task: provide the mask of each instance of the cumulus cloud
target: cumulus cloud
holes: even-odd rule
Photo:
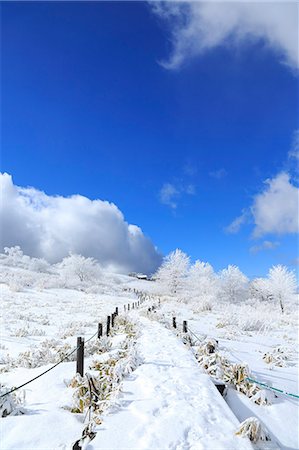
[[[242,225],[250,221],[254,223],[253,237],[258,238],[267,234],[272,234],[279,235],[296,233],[299,231],[298,212],[299,188],[293,184],[290,175],[286,172],[282,172],[273,178],[265,181],[265,189],[254,197],[252,205],[246,210],[244,210],[241,216],[236,218],[226,229],[228,232],[237,233]]]
[[[254,254],[264,250],[272,250],[278,247],[281,244],[278,242],[274,242],[266,240],[261,243],[262,244],[255,245],[250,248],[250,252]]]
[[[8,246],[20,245],[24,252],[30,256],[43,257],[52,263],[60,260],[70,252],[77,253],[98,259],[103,266],[110,269],[125,272],[133,270],[149,273],[157,269],[161,261],[161,256],[150,240],[145,236],[139,227],[127,223],[121,211],[112,203],[100,200],[92,200],[80,195],[74,195],[70,197],[50,196],[34,188],[24,188],[14,185],[11,176],[7,174],[0,174],[0,185],[2,197],[0,206],[1,224],[1,248]]]
[[[175,69],[179,67],[188,59],[201,54],[221,45],[237,46],[247,42],[260,41],[275,52],[280,60],[293,68],[298,68],[298,2],[246,2],[241,0],[232,2],[225,1],[221,2],[216,2],[212,0],[201,2],[197,1],[177,2],[152,2],[153,11],[170,26],[171,39],[173,47],[172,52],[168,60],[162,62],[163,66],[169,69]]]
[[[196,187],[192,184],[188,184],[184,186],[183,185],[177,186],[173,184],[169,183],[164,183],[159,193],[159,198],[161,203],[173,209],[176,209],[178,205],[178,201],[183,194],[194,195],[195,195],[196,191]]]
[[[299,229],[298,220],[298,197],[299,189],[291,182],[289,173],[281,172],[275,177],[265,181],[266,189],[255,197],[254,202],[251,208],[255,223],[254,236],[257,237],[270,233],[277,234],[282,234],[297,233]]]

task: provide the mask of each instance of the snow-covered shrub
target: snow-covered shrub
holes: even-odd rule
[[[20,337],[35,336],[43,336],[45,335],[45,331],[37,328],[29,328],[29,326],[28,324],[15,330],[14,331],[12,334],[12,336]]]
[[[232,302],[236,303],[242,301],[246,299],[248,295],[249,281],[247,277],[242,273],[238,267],[230,264],[227,268],[222,270],[219,275],[219,280],[220,284],[219,286],[220,292],[220,296],[223,300]]]
[[[192,304],[192,309],[194,313],[196,313],[208,311],[212,311],[213,307],[215,303],[215,297],[214,295],[212,296],[200,296],[198,299],[198,301],[193,301]]]
[[[20,337],[25,337],[29,335],[29,327],[30,326],[26,325],[14,330],[14,331],[11,335],[11,336]]]
[[[108,408],[110,408],[116,401],[121,386],[120,383],[124,376],[131,373],[141,363],[134,344],[136,334],[135,325],[123,316],[117,316],[118,323],[114,328],[118,329],[120,335],[125,331],[126,337],[117,351],[113,351],[113,356],[107,351],[107,359],[104,352],[100,358],[93,360],[90,367],[91,373],[82,377],[78,374],[72,379],[69,385],[74,388],[73,399],[73,406],[65,407],[75,413],[83,413],[88,409],[92,415],[91,420],[96,423],[101,423],[100,415]],[[100,338],[95,349],[100,354],[105,347],[110,350],[111,339]],[[104,344],[104,348],[100,346]]]
[[[185,288],[186,288],[187,277],[190,261],[189,263],[189,258],[185,253],[178,249],[176,249],[164,258],[163,262],[161,266],[158,270],[155,276],[158,282],[166,294],[170,294],[178,297],[182,295]]]
[[[88,342],[85,346],[85,354],[88,355],[100,354],[108,352],[111,350],[112,344],[111,339],[108,337],[104,336],[100,338],[102,339],[95,339]]]
[[[223,315],[218,320],[216,327],[219,328],[227,328],[231,331],[238,332],[251,332],[255,331],[259,333],[265,333],[274,326],[274,319],[276,319],[276,315],[273,311],[270,312],[267,304],[257,302],[252,304],[247,303],[237,304],[227,304],[225,308],[223,308]]]
[[[9,274],[9,276],[7,278],[7,282],[9,287],[12,292],[22,292],[25,287],[27,283],[26,283],[25,279],[21,276],[20,275],[18,276],[14,274]]]
[[[30,261],[29,265],[29,269],[35,272],[39,272],[42,273],[47,272],[49,271],[51,266],[50,265],[45,259],[41,258],[31,258]]]
[[[296,278],[294,272],[288,270],[287,267],[281,265],[277,265],[272,267],[269,271],[268,277],[269,281],[270,289],[272,296],[273,300],[279,303],[282,312],[284,314],[285,304],[296,292],[297,287]]]
[[[272,351],[268,352],[263,355],[263,359],[266,363],[271,365],[272,366],[284,367],[287,365],[287,361],[291,358],[291,354],[290,350],[284,347],[277,347],[272,350]]]
[[[18,393],[15,392],[8,394],[5,396],[0,398],[0,417],[6,417],[9,415],[17,415],[24,414],[24,411],[25,412],[23,408],[24,402],[24,395],[16,394]],[[0,395],[1,395],[5,394],[11,390],[3,385],[0,385]]]
[[[124,356],[118,360],[115,366],[115,376],[118,381],[121,381],[123,377],[133,372],[141,363],[141,361],[136,349],[135,345],[131,345],[128,349]]]
[[[64,358],[70,353],[72,349],[71,345],[66,343],[62,345],[59,341],[51,340],[46,340],[41,342],[38,347],[34,347],[24,352],[19,353],[18,357],[14,359],[12,358],[8,361],[9,367],[19,367],[32,368],[39,367],[46,364],[53,364],[58,362]],[[67,357],[64,361],[74,361],[76,357],[75,353],[73,353]]]
[[[241,423],[239,428],[236,433],[236,435],[249,438],[249,440],[255,443],[259,441],[271,441],[268,431],[265,430],[261,424],[261,422],[255,417],[249,417]]]
[[[119,390],[118,386],[114,377],[114,373],[113,368],[116,362],[111,360],[106,363],[103,363],[99,369],[95,369],[100,373],[94,376],[89,375],[81,377],[78,373],[71,381],[70,386],[74,389],[73,398],[73,406],[69,409],[74,413],[83,413],[86,409],[91,407],[93,411],[93,418],[94,420],[107,409],[112,399],[112,396],[117,394]]]
[[[226,383],[228,383],[238,391],[244,394],[257,404],[271,404],[271,394],[267,395],[267,393],[260,393],[261,389],[256,384],[249,381],[250,373],[248,366],[244,363],[238,364],[233,364],[218,351],[218,342],[213,339],[207,339],[195,348],[195,357],[202,368],[211,376]]]
[[[112,337],[113,335],[120,334],[126,334],[128,338],[134,338],[137,336],[138,330],[136,322],[132,320],[132,319],[125,315],[117,315],[115,319],[114,326],[115,327],[110,330],[110,336]]]
[[[250,317],[242,316],[239,317],[237,323],[239,329],[243,331],[261,331],[263,328],[265,324],[265,320],[264,318],[260,318],[255,315]]]

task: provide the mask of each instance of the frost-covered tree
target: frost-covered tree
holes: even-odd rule
[[[99,278],[101,270],[99,265],[95,259],[89,257],[87,258],[81,255],[75,254],[70,254],[69,256],[64,258],[61,263],[57,264],[62,273],[65,278],[70,281],[75,280],[82,282],[89,281],[93,281],[98,278]]]
[[[48,272],[50,268],[50,264],[46,260],[42,258],[32,258],[29,256],[24,254],[20,246],[16,246],[12,247],[5,247],[4,250],[5,256],[3,260],[4,264],[8,266],[23,268],[23,269],[30,270],[37,272]]]
[[[262,301],[272,300],[273,297],[270,286],[269,279],[265,278],[255,278],[250,284],[250,295],[251,297],[256,299]]]
[[[296,293],[297,286],[296,279],[294,272],[288,270],[285,266],[281,265],[277,265],[272,267],[269,271],[268,276],[269,284],[269,288],[271,292],[273,300],[279,302],[282,313],[284,312],[285,302]]]
[[[50,265],[44,258],[31,258],[29,267],[30,269],[31,270],[37,272],[47,272],[49,271],[51,266]]]
[[[228,301],[235,302],[245,300],[248,293],[249,281],[247,277],[242,273],[238,267],[230,264],[227,268],[222,270],[219,275],[220,287],[220,294],[223,299]]]
[[[198,298],[207,300],[211,301],[215,299],[217,295],[218,289],[218,281],[215,273],[212,266],[208,263],[197,260],[191,267],[189,273],[189,277],[188,281],[190,291],[193,298]]]
[[[16,267],[18,266],[22,266],[24,262],[24,256],[23,252],[20,247],[21,246],[15,246],[11,247],[4,247],[4,253],[6,254],[5,263],[10,266]]]
[[[164,258],[163,262],[161,266],[156,273],[156,277],[166,292],[172,295],[177,295],[182,292],[183,288],[185,287],[186,281],[187,276],[190,263],[189,258],[186,254],[179,249],[176,249]]]

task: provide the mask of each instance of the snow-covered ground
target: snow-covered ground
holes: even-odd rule
[[[172,317],[176,317],[179,331],[183,320],[187,320],[189,329],[202,341],[206,336],[219,340],[219,352],[232,362],[247,362],[253,377],[262,382],[298,395],[297,320],[295,302],[293,311],[288,307],[284,315],[266,306],[216,304],[211,311],[200,311],[192,304],[177,303],[169,298],[161,297],[161,304],[156,313],[147,315],[147,309],[158,300],[147,300],[140,308],[129,313],[137,328],[136,347],[141,364],[121,382],[121,390],[113,404],[102,416],[102,424],[98,425],[95,439],[87,445],[86,449],[145,449],[193,450],[208,449],[248,449],[253,447],[248,439],[234,435],[240,422],[251,416],[257,416],[268,430],[272,438],[271,448],[290,450],[298,449],[298,400],[285,395],[273,396],[271,405],[257,405],[244,395],[230,388],[224,400],[218,393],[211,380],[196,361],[193,349],[183,344],[181,339],[171,327]],[[15,290],[5,282],[1,284],[2,313],[1,334],[1,383],[9,387],[16,386],[32,378],[45,370],[76,345],[77,336],[88,338],[94,334],[100,321],[105,323],[106,316],[114,311],[117,305],[123,312],[123,305],[137,301],[133,288],[146,292],[160,293],[156,282],[143,281],[120,275],[108,275],[100,288],[85,290],[47,287],[46,281],[42,286],[26,287]],[[73,442],[80,438],[84,425],[84,414],[75,414],[64,408],[71,403],[73,389],[66,386],[75,374],[75,361],[63,362],[53,370],[25,387],[26,397],[25,414],[1,418],[1,448],[6,450],[29,449],[70,449]],[[114,336],[109,354],[118,351],[122,341],[121,337]],[[94,357],[88,353],[85,359],[85,368],[89,366]],[[268,364],[263,358],[265,352],[275,356]],[[16,278],[20,270],[9,268]],[[282,349],[277,358],[277,346]]]

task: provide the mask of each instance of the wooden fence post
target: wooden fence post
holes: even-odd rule
[[[118,307],[116,307],[115,312],[116,317],[117,316],[119,311]]]
[[[186,333],[187,333],[187,321],[183,321],[183,332]]]
[[[110,327],[111,317],[109,316],[107,316],[107,321],[106,332],[106,336],[109,336],[110,331]]]
[[[78,373],[82,376],[83,376],[84,368],[84,339],[81,337],[77,337],[77,354],[76,369],[76,373]]]
[[[176,323],[176,319],[177,318],[173,317],[173,328],[176,328],[177,327]]]
[[[103,333],[103,328],[101,323],[98,323],[98,338],[100,339],[102,337]]]
[[[111,323],[112,329],[114,327],[115,315],[115,313],[112,313],[111,318]]]
[[[130,304],[128,304],[128,311],[130,311]]]

